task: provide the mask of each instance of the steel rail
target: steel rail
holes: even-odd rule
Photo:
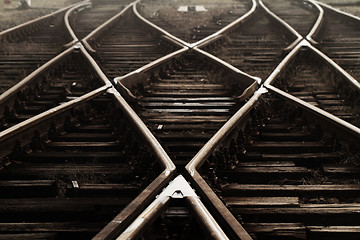
[[[64,17],[64,20],[66,28],[72,39],[73,40],[64,46],[67,47],[75,44],[80,41],[79,40],[71,26],[69,19],[71,14],[73,14],[73,12],[79,8],[87,6],[89,6],[92,4],[89,2],[84,2],[84,3],[77,5],[73,7],[67,11]]]
[[[210,239],[224,240],[229,239],[209,212],[189,184],[182,175],[178,175],[163,191],[138,217],[116,240],[135,239],[140,238],[148,226],[159,216],[169,203],[173,199],[185,199],[189,208],[192,210],[200,225],[203,226],[209,235]]]
[[[136,218],[151,202],[156,196],[174,176],[176,171],[176,167],[158,141],[138,116],[119,93],[113,87],[109,90],[121,104],[121,106],[129,119],[133,122],[135,126],[147,141],[155,152],[160,162],[165,168],[161,174],[144,190],[123,210],[109,223],[92,239],[96,240],[105,240],[116,239],[119,234],[124,231],[129,224],[136,219]]]
[[[190,44],[190,48],[199,47],[199,48],[209,44],[211,42],[217,38],[221,36],[220,35],[228,31],[229,31],[235,27],[240,23],[243,22],[249,18],[255,11],[257,7],[257,3],[256,0],[252,0],[252,6],[250,10],[242,16],[226,26],[218,31],[199,41],[192,44]]]
[[[10,98],[16,95],[19,90],[30,83],[35,80],[35,78],[43,73],[51,67],[55,65],[64,58],[69,55],[75,50],[75,46],[72,46],[50,60],[35,70],[18,83],[0,95],[0,105],[1,105]]]
[[[285,50],[287,51],[293,49],[303,38],[297,31],[286,22],[282,19],[279,17],[268,8],[265,5],[262,1],[263,0],[259,0],[259,3],[260,5],[267,13],[269,15],[275,20],[285,27],[290,33],[296,37],[296,38]]]
[[[155,152],[158,160],[165,168],[161,174],[144,190],[110,223],[93,239],[111,239],[111,234],[118,234],[118,231],[122,231],[121,227],[125,230],[126,225],[135,219],[136,215],[150,203],[151,199],[155,197],[168,182],[172,179],[176,169],[174,164],[172,162],[156,139],[141,120],[137,116],[126,102],[113,87],[104,86],[89,93],[55,108],[49,110],[10,128],[0,133],[0,155],[3,156],[10,154],[12,150],[8,148],[9,144],[14,144],[21,134],[21,137],[27,136],[29,142],[33,138],[31,137],[34,132],[33,127],[41,125],[41,129],[46,131],[49,127],[46,125],[50,124],[49,119],[53,118],[69,110],[75,106],[79,105],[107,92],[108,93],[113,95],[123,110],[130,121],[136,119],[133,123],[135,127],[145,140],[148,141],[151,150]]]
[[[86,50],[84,46],[80,43],[79,43],[74,47],[78,47],[82,53],[85,58],[92,67],[96,72],[100,79],[105,85],[109,87],[113,85],[112,84],[110,80],[106,77],[105,73],[104,73],[96,62]]]
[[[239,124],[243,121],[245,116],[249,113],[256,103],[261,96],[263,94],[267,92],[266,88],[261,88],[255,92],[249,101],[232,116],[223,126],[201,149],[194,157],[185,167],[187,173],[198,189],[208,200],[209,204],[213,205],[212,209],[213,208],[217,211],[217,215],[219,215],[228,225],[229,230],[235,234],[236,238],[245,240],[252,239],[243,227],[236,219],[217,196],[197,171],[203,164],[207,159],[220,145]]]
[[[336,70],[345,77],[346,80],[358,91],[360,91],[360,84],[350,75],[339,66],[333,61],[320,51],[311,45],[307,40],[304,40],[298,44],[282,61],[276,68],[264,83],[264,87],[269,90],[281,96],[285,97],[298,105],[306,108],[320,116],[325,119],[329,119],[330,121],[334,123],[341,128],[346,130],[348,132],[360,136],[360,129],[349,123],[319,108],[314,106],[279,89],[271,85],[283,70],[303,47],[307,47],[307,48],[315,53],[326,61]]]
[[[151,69],[156,67],[169,60],[181,55],[182,54],[187,51],[188,51],[188,47],[183,47],[183,48],[176,51],[160,58],[154,61],[149,63],[144,66],[129,73],[123,76],[117,77],[113,79],[115,86],[117,86],[120,91],[121,94],[127,98],[133,100],[137,99],[135,95],[133,94],[129,88],[131,86],[134,84],[138,83],[139,79],[144,80],[140,75]]]
[[[24,87],[28,85],[33,81],[41,74],[70,54],[76,49],[80,49],[80,50],[84,56],[103,82],[105,85],[84,95],[65,103],[61,105],[50,109],[31,118],[24,121],[5,130],[0,133],[0,140],[5,140],[6,138],[18,133],[24,129],[28,128],[39,123],[43,119],[45,120],[55,115],[63,112],[75,105],[93,98],[101,94],[106,92],[112,85],[100,68],[96,63],[86,51],[84,47],[79,43],[74,45],[46,63],[35,71],[25,78],[15,86],[11,88],[0,96],[0,105],[14,96]]]
[[[185,46],[179,42],[170,37],[166,35],[165,35],[160,36],[169,42],[173,43],[173,44],[178,46],[180,48],[189,48]]]
[[[113,94],[121,105],[124,112],[135,126],[137,129],[150,145],[152,149],[156,154],[160,162],[165,169],[165,175],[167,176],[176,170],[176,167],[158,141],[145,124],[130,106],[115,88],[112,87],[107,91]],[[103,72],[87,51],[86,51],[84,47],[81,48],[85,55],[89,60],[90,64],[91,63],[101,79],[108,85],[106,86],[112,86],[110,81]]]
[[[3,143],[8,139],[26,130],[30,129],[34,126],[66,111],[76,105],[92,99],[97,96],[104,93],[108,90],[109,86],[103,86],[84,95],[78,98],[72,100],[61,105],[48,110],[33,117],[0,132],[0,143]],[[12,150],[7,147],[0,147],[0,157],[11,153]],[[7,146],[9,146],[8,144],[7,142]]]
[[[151,201],[173,177],[176,171],[176,167],[166,152],[158,141],[145,124],[120,94],[112,85],[110,81],[102,71],[95,61],[86,50],[83,46],[81,49],[100,77],[105,82],[112,87],[106,91],[114,96],[120,104],[120,106],[127,117],[144,140],[149,144],[150,148],[155,154],[159,162],[164,168],[163,172],[144,190],[124,209],[109,223],[93,238],[97,240],[104,239],[114,239],[121,232],[135,219],[137,215],[151,203]]]
[[[269,84],[266,88],[270,91],[280,96],[289,100],[299,106],[320,117],[321,119],[336,125],[336,126],[345,131],[349,134],[357,138],[358,139],[360,139],[360,129],[349,123],[327,112],[308,103],[285,92]]]
[[[324,19],[324,11],[319,5],[316,1],[312,0],[307,0],[312,4],[318,9],[319,13],[318,17],[313,27],[306,37],[307,40],[312,44],[317,45],[318,43],[313,39],[319,32],[323,23]]]
[[[225,61],[203,50],[197,47],[196,47],[192,50],[194,50],[201,54],[205,56],[214,62],[215,62],[219,64],[229,70],[242,75],[245,77],[249,78],[256,82],[260,85],[260,84],[262,80],[261,78],[254,76],[251,75],[237,68]]]
[[[191,48],[191,44],[190,44],[179,38],[171,34],[165,30],[159,27],[148,20],[141,15],[138,11],[136,5],[141,1],[139,0],[133,4],[133,10],[136,16],[145,23],[155,29],[159,32],[172,39],[177,42],[183,46],[190,48]]]
[[[163,149],[158,141],[138,115],[136,113],[125,100],[116,89],[112,88],[109,91],[115,96],[121,105],[122,108],[125,113],[141,134],[150,144],[152,148],[156,154],[162,165],[166,170],[167,168],[167,172],[166,174],[168,175],[177,168],[175,166],[174,164],[164,149]]]
[[[312,45],[308,42],[309,41],[303,40],[301,42],[292,49],[290,53],[288,53],[273,71],[269,76],[264,83],[264,87],[266,87],[270,85],[276,78],[280,73],[289,63],[296,55],[300,50],[303,47]]]
[[[86,0],[84,1],[79,3],[73,4],[69,6],[58,10],[54,12],[29,21],[13,27],[0,32],[0,40],[5,38],[5,39],[10,35],[27,28],[30,28],[38,24],[64,12],[78,5],[84,4],[84,3],[89,1],[90,0]]]
[[[34,83],[38,77],[44,73],[49,69],[59,63],[65,58],[71,54],[73,53],[76,48],[75,46],[74,46],[67,49],[38,68],[31,73],[18,83],[0,95],[0,106],[9,106],[13,105],[18,93],[25,87],[30,85]],[[2,110],[0,113],[0,117],[3,117],[4,112]]]
[[[327,9],[342,15],[350,18],[351,19],[358,21],[360,21],[360,17],[358,16],[352,15],[354,14],[348,13],[346,12],[336,8],[324,3],[314,0],[308,0],[314,2],[315,2],[322,7],[325,7]]]
[[[132,93],[130,89],[134,84],[138,84],[140,80],[141,81],[145,81],[146,75],[144,75],[146,72],[170,60],[171,59],[179,56],[189,50],[185,46],[184,48],[163,57],[140,68],[130,73],[123,76],[114,78],[114,82],[121,94],[130,100],[134,100],[138,98]],[[196,47],[193,50],[197,52],[201,55],[210,60],[221,67],[226,69],[236,74],[239,80],[243,81],[246,85],[250,85],[242,93],[241,95],[236,97],[239,101],[244,101],[252,95],[258,88],[261,83],[261,79],[257,77],[252,76],[236,68],[222,60]]]
[[[200,168],[213,151],[219,147],[221,142],[231,133],[240,122],[243,118],[243,116],[247,114],[254,106],[258,99],[261,95],[267,92],[266,88],[261,87],[255,92],[251,98],[247,101],[245,105],[238,110],[215,134],[200,150],[194,157],[185,167],[188,172],[190,176],[194,176],[198,168]]]
[[[197,47],[193,48],[193,50],[203,55],[220,66],[225,68],[232,72],[236,73],[239,77],[239,80],[243,80],[242,81],[251,79],[252,81],[253,79],[253,83],[249,83],[249,87],[245,89],[241,95],[236,97],[239,101],[244,101],[250,97],[258,88],[261,83],[261,78],[253,76],[244,72],[228,63],[213,55]]]
[[[117,14],[99,26],[86,36],[82,39],[82,42],[88,51],[92,52],[96,52],[93,48],[89,42],[92,38],[94,38],[98,35],[105,31],[109,26],[110,25],[116,22],[131,6],[141,0],[137,0],[136,2],[131,3],[123,9]]]
[[[319,56],[324,59],[337,71],[348,81],[348,83],[352,85],[356,90],[360,92],[360,84],[357,80],[341,67],[330,58],[322,52],[313,46],[312,45],[306,46]]]
[[[79,48],[82,54],[95,71],[96,71],[104,85],[108,87],[112,86],[111,82],[106,78],[104,73],[102,72],[100,68],[87,52],[81,44],[77,44],[70,47],[38,68],[18,83],[0,95],[0,105],[11,105],[15,99],[18,92],[20,92],[23,88],[32,84],[36,81],[39,76],[47,71],[52,67],[58,64],[75,51]],[[0,117],[2,116],[3,112],[1,112]]]
[[[267,87],[273,83],[273,82],[279,74],[289,63],[303,47],[307,48],[323,59],[334,69],[343,76],[348,83],[351,84],[353,88],[360,92],[360,83],[346,71],[337,64],[334,61],[319,50],[310,44],[307,40],[304,40],[298,44],[280,63],[275,69],[272,73],[267,79],[264,84],[265,87]]]
[[[31,129],[36,125],[40,124],[68,110],[77,105],[90,100],[102,94],[106,93],[113,95],[119,104],[126,116],[133,125],[144,140],[148,143],[150,148],[155,154],[159,162],[164,168],[163,172],[112,221],[93,239],[108,239],[113,234],[118,234],[121,230],[126,228],[126,224],[130,224],[136,217],[150,202],[173,177],[176,171],[176,167],[160,144],[143,122],[122,97],[114,88],[103,72],[83,46],[79,43],[66,51],[69,55],[75,48],[79,48],[83,54],[105,84],[105,86],[99,88],[87,94],[37,115],[0,133],[0,145],[10,138],[13,138],[14,143],[16,139],[16,135],[20,134],[25,135],[30,135],[22,133],[26,131],[32,131]],[[1,147],[0,154],[3,155],[10,154],[12,150],[7,147]],[[60,55],[56,59],[44,66],[42,70],[56,63]],[[24,81],[21,85],[25,85]],[[36,74],[34,73],[33,78]]]
[[[303,47],[307,48],[323,59],[334,69],[344,77],[347,82],[353,86],[356,90],[360,92],[360,83],[353,77],[330,58],[323,53],[319,50],[310,44],[307,40],[304,40],[298,44],[280,63],[275,69],[272,73],[267,79],[264,84],[265,87],[267,87],[273,83],[273,82],[279,74],[289,63]]]

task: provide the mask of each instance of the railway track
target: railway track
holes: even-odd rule
[[[350,138],[341,139],[338,135],[328,131],[329,127],[307,110],[295,105],[289,100],[269,94],[265,94],[248,114],[248,119],[243,123],[245,127],[238,132],[237,137],[232,139],[228,146],[221,146],[219,150],[212,154],[200,170],[203,176],[236,218],[255,239],[324,239],[328,237],[332,239],[355,239],[358,235],[358,201],[355,194],[359,189],[359,174],[356,146],[351,153],[351,142]],[[338,127],[333,126],[333,131],[339,131]]]
[[[91,68],[90,64],[82,54],[81,52],[74,48],[70,48],[52,61],[49,68],[33,78],[29,77],[26,80],[5,92],[0,99],[1,103],[1,130],[4,130],[50,109],[59,105],[66,103],[102,86],[104,84]]]
[[[131,4],[104,26],[93,31],[90,35],[85,38],[88,48],[94,52],[96,51],[95,57],[109,78],[113,78],[127,74],[173,51],[179,47],[161,36],[158,32],[154,31],[137,17],[134,11],[135,5]],[[117,24],[120,20],[123,24]],[[105,30],[107,34],[102,34]]]
[[[226,61],[241,70],[255,76],[265,79],[277,65],[283,56],[283,49],[287,48],[293,41],[295,37],[285,31],[281,31],[276,24],[273,24],[273,18],[265,12],[266,11],[258,6],[254,13],[250,15],[244,24],[237,28],[234,28],[224,34],[222,45],[215,42],[208,44],[204,43],[203,49]],[[283,27],[281,24],[277,23]]]
[[[1,81],[0,92],[2,93],[19,82],[30,73],[38,68],[43,64],[61,52],[64,44],[67,44],[71,39],[65,30],[64,15],[68,9],[63,9],[43,17],[13,28],[3,31],[0,36],[0,40],[1,48],[0,53],[1,57],[0,64]]]
[[[64,239],[76,236],[80,238],[89,238],[98,232],[136,197],[150,183],[161,173],[161,168],[155,159],[154,154],[146,151],[146,146],[134,137],[134,133],[125,116],[121,111],[115,97],[109,94],[104,96],[98,96],[81,104],[77,104],[69,109],[34,126],[28,134],[32,140],[28,143],[24,138],[16,140],[15,145],[8,150],[13,151],[3,159],[6,166],[1,173],[1,186],[3,194],[0,201],[2,206],[1,229],[1,237],[19,239],[29,236],[33,238],[50,237]],[[7,144],[12,145],[11,139],[1,145]]]
[[[324,7],[325,13],[324,19],[324,23],[320,33],[317,37],[316,40],[320,43],[319,48],[326,54],[343,68],[357,79],[359,79],[360,74],[358,70],[358,65],[357,60],[359,55],[358,42],[358,27],[359,18],[351,15],[346,15],[338,11],[334,11],[332,8]]]
[[[358,15],[359,11],[359,4],[355,1],[333,2],[335,1],[323,1],[319,3],[321,3],[326,4],[342,11],[346,13],[347,13],[359,16]]]
[[[313,26],[317,18],[318,13],[316,7],[309,2],[291,1],[263,1],[266,6],[273,12],[278,16],[285,21],[290,25],[298,32],[303,36],[305,36],[309,33]]]
[[[332,24],[327,20],[334,10],[322,10],[323,5],[310,1],[305,3],[285,1],[283,6],[279,1],[240,1],[231,3],[231,12],[212,18],[215,22],[196,28],[192,34],[183,34],[184,26],[177,28],[177,22],[163,22],[160,18],[144,19],[150,3],[121,0],[80,2],[57,13],[58,18],[42,18],[0,34],[4,46],[1,51],[11,51],[7,44],[28,43],[32,35],[47,40],[34,30],[41,26],[46,31],[50,19],[58,21],[59,27],[52,26],[54,32],[64,28],[64,37],[52,39],[58,48],[37,63],[23,65],[31,59],[22,55],[15,66],[25,74],[5,88],[0,98],[0,213],[0,239],[89,239],[359,239],[359,140],[360,136],[358,107],[360,86],[350,64],[349,55],[330,55],[337,51],[327,51],[329,41],[321,39]],[[4,78],[10,75],[9,67],[0,74]],[[355,45],[346,45],[349,49],[356,56]],[[345,58],[349,67],[341,63]]]
[[[289,65],[287,70],[283,72],[283,75],[275,81],[274,85],[292,95],[297,97],[302,100],[307,102],[359,127],[358,116],[359,113],[356,105],[359,85],[349,81],[347,78],[335,69],[312,47],[308,48],[304,48],[298,51],[297,54]]]
[[[184,166],[232,115],[240,107],[245,103],[246,98],[246,94],[250,95],[252,90],[248,93],[244,94],[245,90],[253,88],[257,83],[253,77],[235,73],[225,69],[221,65],[217,65],[209,59],[205,58],[198,54],[185,54],[164,63],[155,69],[146,71],[146,75],[150,76],[146,83],[141,82],[139,86],[133,86],[132,89],[135,89],[138,99],[134,104],[134,107],[147,125],[151,129],[167,151],[177,166]],[[243,80],[235,81],[235,76]]]
[[[83,9],[73,14],[71,19],[72,23],[72,27],[80,40],[85,37],[95,29],[106,21],[114,16],[132,2],[128,0],[120,0],[118,1],[112,1],[92,2],[91,8]]]
[[[205,13],[197,13],[196,6],[202,6],[200,5],[187,5],[187,12],[177,12],[170,4],[168,5],[160,3],[157,5],[153,3],[145,3],[141,6],[140,11],[143,16],[152,23],[173,35],[187,42],[192,43],[199,41],[225,27],[239,18],[251,8],[251,1],[245,0],[247,1],[232,1],[231,3],[227,2],[220,8],[216,5],[207,4],[206,7],[211,9],[206,9]],[[199,23],[199,15],[208,21],[202,21],[202,26]],[[186,26],[182,26],[184,19],[188,19]],[[212,12],[218,13],[211,16]],[[205,15],[210,11],[209,16]]]

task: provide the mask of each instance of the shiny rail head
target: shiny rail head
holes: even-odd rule
[[[350,137],[342,128],[333,123],[329,126],[329,122],[318,116],[316,112],[311,113],[307,107],[298,105],[294,101],[294,99],[288,98],[285,96],[276,96],[271,88],[269,93],[267,89],[263,88],[263,91],[259,91],[257,98],[253,97],[254,102],[248,106],[248,110],[242,114],[243,121],[234,124],[238,126],[232,130],[229,130],[230,128],[220,130],[205,146],[210,149],[211,149],[210,154],[206,153],[207,150],[203,148],[193,160],[191,163],[186,166],[187,171],[192,179],[200,190],[201,194],[205,196],[215,203],[214,207],[218,209],[219,213],[223,213],[223,217],[227,219],[231,222],[234,220],[231,213],[225,214],[228,210],[221,204],[217,204],[218,199],[209,186],[204,180],[197,170],[203,167],[201,161],[201,157],[206,160],[215,151],[223,149],[229,149],[232,141],[234,141],[229,139],[240,139],[243,139],[238,137],[236,133],[238,131],[251,133],[251,127],[253,123],[250,123],[253,117],[255,122],[261,126],[262,122],[257,122],[261,119],[256,119],[256,115],[267,118],[267,114],[271,114],[272,110],[268,107],[277,107],[279,110],[284,108],[280,106],[286,106],[287,109],[303,112],[304,118],[306,118],[308,123],[315,127],[318,126],[324,131],[328,131],[330,129],[336,129],[338,137],[346,139],[350,143],[359,143],[359,136],[354,136]],[[230,160],[222,165],[229,171],[234,168],[232,167],[234,163]],[[226,133],[231,132],[226,136],[221,138],[220,136],[216,138],[220,132]],[[212,164],[205,165],[206,168],[212,166],[214,170],[218,167]],[[201,169],[202,174],[207,173],[209,169],[205,169]],[[216,185],[216,176],[212,181],[212,186]],[[253,113],[260,110],[261,114]],[[218,140],[220,144],[216,144]],[[240,163],[242,159],[238,159]],[[277,103],[274,102],[275,99]],[[243,130],[249,128],[248,130]]]
[[[67,11],[64,17],[64,20],[66,28],[68,32],[72,38],[72,41],[69,43],[65,45],[65,47],[70,46],[77,43],[79,40],[72,27],[70,23],[70,19],[71,15],[75,14],[76,11],[81,11],[86,7],[90,7],[91,5],[91,3],[86,1],[84,3],[76,5]]]
[[[171,200],[176,199],[178,200],[183,199],[187,201],[187,205],[190,210],[195,214],[195,217],[199,219],[198,223],[204,226],[211,239],[229,239],[212,216],[202,203],[199,198],[189,184],[182,175],[179,175],[165,188],[161,194],[156,197],[156,198],[143,213],[141,213],[137,219],[116,239],[118,240],[127,239],[131,239],[140,237],[145,231],[153,222],[156,218],[160,216],[163,210],[167,207]]]
[[[198,52],[203,55],[211,61],[237,74],[246,78],[251,79],[259,85],[261,84],[262,80],[262,79],[256,76],[253,76],[235,67],[223,60],[203,50],[198,47],[194,47],[193,50]]]
[[[171,61],[176,59],[182,55],[184,53],[188,51],[188,48],[184,47],[176,51],[166,55],[138,69],[123,76],[116,77],[113,81],[115,85],[119,85],[124,88],[126,89],[130,89],[134,81],[135,81],[136,84],[136,79],[141,79],[144,77],[141,75],[148,75],[145,73],[155,70],[160,66],[160,67],[164,64],[166,64]],[[126,90],[133,95],[130,90]],[[130,80],[133,79],[135,80]]]
[[[311,45],[307,40],[303,40],[295,46],[285,57],[274,70],[265,81],[264,84],[265,87],[271,84],[290,63],[294,57],[298,54],[301,49],[304,48],[311,46]]]
[[[275,69],[272,73],[266,80],[264,84],[265,87],[272,84],[274,80],[278,77],[291,62],[302,50],[307,51],[309,51],[319,57],[319,61],[322,61],[329,65],[330,68],[336,71],[349,83],[358,91],[360,91],[360,83],[353,77],[341,67],[330,58],[323,53],[312,45],[310,42],[304,39],[288,54]]]
[[[219,148],[220,145],[224,142],[228,144],[230,143],[228,138],[233,136],[232,132],[241,127],[245,127],[244,123],[249,117],[250,112],[257,106],[263,104],[264,106],[264,99],[274,94],[277,96],[279,102],[282,101],[288,105],[306,112],[306,117],[312,119],[324,128],[322,129],[328,129],[331,125],[330,129],[334,129],[334,131],[338,132],[339,136],[347,136],[355,142],[360,142],[354,139],[360,139],[360,129],[322,110],[284,92],[270,85],[265,88],[265,87],[260,88],[248,102],[224,125],[204,146],[196,155],[186,167],[187,172],[193,177],[196,173],[197,169],[199,169],[210,155]]]
[[[315,6],[319,13],[318,17],[313,27],[306,37],[307,40],[314,45],[315,45],[319,44],[314,40],[319,33],[323,24],[324,20],[324,12],[323,10],[316,1],[310,0],[309,1],[310,3]]]

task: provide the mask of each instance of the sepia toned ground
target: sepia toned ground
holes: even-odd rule
[[[72,3],[76,2],[76,0],[58,0],[54,1],[44,0],[31,0],[31,7],[34,9],[22,10],[15,10],[19,3],[20,2],[16,0],[12,0],[12,4],[4,4],[4,0],[0,0],[0,31],[7,29],[25,22],[50,13],[58,9],[66,6]]]
[[[167,22],[171,22],[180,34],[178,35],[186,35],[190,34],[193,30],[195,28],[206,25],[213,20],[214,17],[226,14],[230,11],[236,14],[239,10],[233,7],[244,1],[234,0],[224,0],[220,1],[214,0],[142,0],[143,6],[141,9],[141,14],[149,19],[158,15]],[[205,12],[178,12],[178,8],[181,6],[196,6],[198,5],[204,6],[207,11]]]

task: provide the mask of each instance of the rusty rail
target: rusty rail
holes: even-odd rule
[[[83,37],[82,42],[88,51],[92,52],[96,52],[93,48],[89,42],[94,40],[95,39],[101,34],[107,31],[108,28],[117,21],[120,17],[124,15],[124,14],[128,9],[138,1],[140,1],[141,0],[137,0],[136,2],[132,3],[127,6],[117,14],[99,26],[90,33],[84,38]]]
[[[172,59],[180,56],[189,50],[185,46],[184,48],[172,53],[146,65],[130,73],[120,77],[114,79],[115,84],[120,92],[124,96],[129,100],[132,101],[136,99],[136,96],[131,92],[130,88],[135,85],[140,83],[145,83],[148,77],[147,72],[163,64]],[[234,73],[234,78],[243,84],[247,86],[240,96],[236,96],[239,101],[244,101],[252,95],[256,90],[261,82],[260,78],[252,76],[238,69],[218,58],[196,47],[193,50],[199,53],[201,56],[206,58],[217,65],[233,73]]]
[[[323,10],[316,1],[310,0],[308,1],[313,4],[317,9],[319,11],[319,15],[313,27],[306,37],[307,40],[311,43],[316,45],[317,44],[318,44],[313,38],[318,34],[320,30],[324,20],[324,12]]]
[[[27,76],[22,80],[18,83],[0,95],[0,106],[8,105],[12,105],[16,96],[16,94],[20,91],[26,86],[28,86],[35,82],[36,78],[45,72],[50,68],[60,63],[63,59],[71,54],[75,50],[75,46],[69,48],[50,60]],[[0,117],[3,116],[3,112],[4,111],[0,112]]]
[[[282,70],[283,70],[302,48],[307,48],[316,54],[327,62],[333,68],[343,76],[348,82],[350,84],[358,91],[360,92],[360,84],[358,81],[342,68],[331,59],[319,50],[313,46],[306,40],[304,40],[298,44],[280,63],[275,69],[272,73],[267,79],[264,84],[265,87],[267,87],[273,83],[273,82]]]
[[[317,116],[323,120],[330,123],[331,124],[335,125],[346,132],[350,135],[355,137],[360,140],[360,129],[349,123],[327,112],[308,103],[285,92],[269,84],[266,88],[270,91],[280,96],[289,100],[295,104],[295,105],[299,106]]]
[[[207,159],[213,151],[219,147],[220,145],[229,135],[243,120],[247,113],[249,113],[256,103],[261,95],[267,92],[265,88],[261,88],[253,94],[250,100],[230,118],[220,130],[206,143],[191,161],[187,164],[185,168],[191,180],[195,185],[198,191],[208,199],[208,204],[211,204],[213,208],[221,218],[225,221],[228,226],[226,227],[229,231],[233,232],[234,237],[238,239],[252,239],[250,236],[217,196],[197,171]]]
[[[200,48],[206,45],[207,45],[218,38],[224,33],[230,31],[236,27],[241,23],[245,21],[254,13],[257,8],[257,4],[256,0],[251,0],[252,2],[252,6],[250,10],[242,16],[233,22],[229,24],[220,30],[199,41],[190,45],[190,48],[198,47]]]
[[[66,47],[70,46],[78,42],[79,40],[71,26],[70,21],[69,19],[71,14],[73,14],[74,11],[77,10],[82,7],[90,6],[92,4],[89,2],[84,2],[84,3],[77,5],[68,10],[65,15],[64,18],[65,25],[68,32],[73,40],[64,46]]]
[[[140,238],[148,226],[157,218],[166,207],[172,199],[186,199],[188,207],[192,210],[198,220],[199,224],[204,226],[211,239],[224,240],[229,239],[212,216],[201,201],[189,184],[182,175],[178,175],[163,191],[139,216],[116,240],[135,239]]]
[[[132,109],[121,95],[113,88],[109,91],[114,95],[121,105],[128,118],[133,122],[135,126],[141,134],[148,142],[153,150],[156,154],[161,164],[165,168],[161,174],[139,195],[120,213],[92,239],[96,240],[105,239],[107,240],[116,238],[120,233],[124,231],[129,224],[146,208],[161,190],[173,177],[176,171],[176,167],[158,141],[138,116]]]
[[[49,20],[50,20],[58,15],[62,14],[72,8],[86,3],[89,1],[87,0],[86,1],[70,5],[70,6],[61,9],[53,13],[43,16],[40,17],[27,22],[0,32],[0,40],[8,40],[12,38],[13,36],[20,35],[20,32],[24,31],[31,32],[38,28],[38,26]]]
[[[178,43],[182,46],[189,47],[190,49],[191,45],[190,44],[177,37],[173,35],[161,28],[151,22],[145,18],[139,13],[137,9],[137,4],[141,1],[137,0],[133,5],[133,10],[136,16],[145,23],[150,26],[154,29],[155,29],[159,32],[172,39]]]
[[[327,4],[314,0],[310,0],[308,1],[314,2],[321,6],[322,7],[324,7],[329,10],[340,14],[354,20],[359,21],[360,21],[360,17],[354,15],[343,11],[339,9],[333,7]]]
[[[243,75],[243,76],[248,78],[251,79],[259,84],[262,82],[261,78],[254,76],[251,75],[245,72],[244,72],[228,63],[221,59],[201,49],[197,47],[195,47],[194,50],[200,53],[214,62],[218,63],[220,65],[229,70],[237,73]]]
[[[264,87],[268,89],[268,90],[288,99],[300,106],[307,109],[312,112],[316,114],[325,120],[336,124],[339,128],[343,129],[349,133],[356,136],[360,136],[360,129],[349,123],[321,109],[310,104],[287,93],[271,85],[283,70],[302,48],[306,47],[315,53],[326,61],[337,71],[344,76],[345,79],[358,91],[360,91],[360,84],[349,74],[345,71],[333,61],[320,51],[311,45],[307,40],[304,40],[298,44],[283,60],[277,67],[264,83]]]
[[[100,240],[101,239],[115,239],[136,217],[141,211],[145,209],[166,184],[173,178],[176,168],[174,164],[158,141],[144,123],[125,100],[116,89],[113,87],[107,91],[114,95],[117,100],[121,105],[121,107],[125,114],[127,116],[144,139],[149,143],[150,147],[155,153],[161,165],[165,168],[161,174],[139,195],[120,213],[92,239]]]
[[[96,71],[104,85],[108,87],[112,86],[111,82],[106,78],[104,74],[100,69],[100,68],[96,63],[90,56],[85,49],[81,44],[77,44],[70,47],[38,68],[18,83],[12,87],[2,94],[0,96],[0,106],[8,106],[13,105],[18,93],[23,89],[28,86],[33,85],[42,80],[38,77],[40,76],[48,71],[53,67],[59,64],[64,61],[68,56],[78,49],[95,71]],[[0,114],[1,118],[3,115],[3,110]]]
[[[294,48],[303,38],[297,31],[286,22],[275,14],[269,9],[268,9],[262,1],[263,0],[259,0],[259,3],[262,8],[266,11],[268,15],[283,26],[284,26],[286,30],[294,36],[297,38],[284,50],[290,50]]]

